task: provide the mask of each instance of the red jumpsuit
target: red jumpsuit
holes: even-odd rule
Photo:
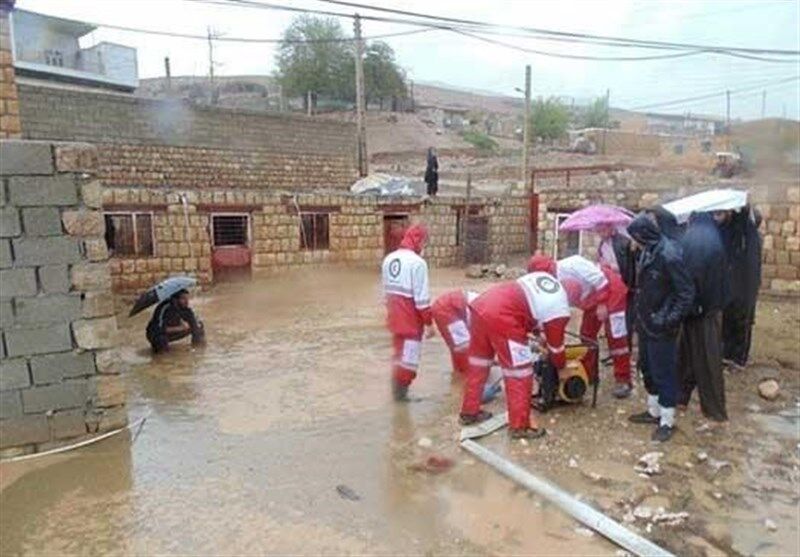
[[[450,351],[453,370],[464,378],[468,372],[468,351],[470,339],[469,326],[470,319],[468,305],[469,300],[477,297],[477,293],[454,290],[443,294],[436,299],[431,307],[433,320]]]
[[[557,276],[568,292],[570,305],[583,311],[580,333],[581,337],[596,342],[600,328],[604,325],[609,353],[613,360],[615,380],[619,383],[631,384],[630,355],[625,318],[627,307],[627,288],[619,274],[607,265],[597,265],[582,256],[576,255],[557,261]],[[597,351],[589,351],[583,359],[583,364],[590,373],[596,364]],[[531,259],[528,269],[551,269],[550,264],[540,257]],[[602,305],[606,307],[607,316],[604,321],[598,319],[597,310]]]
[[[564,331],[569,318],[569,308],[565,292],[556,279],[545,273],[531,273],[515,281],[503,283],[493,287],[479,296],[470,306],[471,312],[469,358],[469,372],[466,379],[461,412],[463,416],[474,416],[480,412],[481,396],[491,365],[496,357],[503,373],[509,417],[509,427],[513,430],[530,428],[530,413],[533,384],[533,355],[529,346],[528,333],[541,329],[544,335],[551,361],[556,368],[561,369],[565,364]]]
[[[407,387],[414,380],[419,363],[424,327],[431,324],[431,314],[427,264],[420,255],[427,238],[427,231],[420,225],[412,225],[406,232],[399,248],[385,257],[382,266],[382,275],[387,311],[387,326],[393,337],[392,377],[396,384]]]

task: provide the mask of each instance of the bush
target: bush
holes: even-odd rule
[[[482,152],[493,153],[498,149],[499,145],[495,140],[482,132],[470,130],[468,131],[462,132],[461,136],[464,140],[472,145]]]

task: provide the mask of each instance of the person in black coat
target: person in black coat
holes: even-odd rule
[[[184,338],[191,335],[192,345],[204,344],[205,339],[203,323],[197,319],[193,311],[189,306],[189,293],[185,290],[181,290],[157,306],[146,329],[146,336],[154,352],[159,353],[168,351],[170,343]]]
[[[437,195],[438,189],[438,159],[436,150],[432,147],[428,149],[426,171],[425,170],[424,180],[427,186],[427,193],[429,196],[433,196]]]
[[[694,297],[694,286],[685,266],[680,245],[662,233],[652,212],[647,212],[636,217],[627,228],[631,238],[641,246],[641,254],[638,263],[634,309],[640,343],[640,366],[647,394],[647,411],[630,416],[630,422],[657,425],[652,437],[655,441],[664,442],[671,438],[675,429],[675,409],[678,393],[678,384],[676,370],[677,348],[677,338],[681,323],[690,310]]]
[[[757,301],[761,280],[762,240],[758,230],[761,218],[758,212],[746,207],[738,211],[721,211],[714,214],[715,218],[720,225],[727,255],[728,268],[731,279],[730,290],[730,300],[724,310],[722,324],[724,348],[723,358],[739,366],[744,366],[748,362]]]
[[[681,240],[684,260],[695,286],[695,295],[691,311],[683,323],[679,344],[678,373],[680,384],[679,405],[687,406],[695,387],[698,388],[702,412],[709,419],[720,422],[727,420],[724,377],[722,367],[722,312],[730,298],[729,277],[725,249],[720,232],[712,215],[708,213],[697,213],[690,218],[689,225]]]

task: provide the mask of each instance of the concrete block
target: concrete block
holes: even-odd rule
[[[101,209],[103,205],[103,188],[101,183],[98,179],[90,182],[86,183],[81,186],[81,198],[84,205],[90,208]]]
[[[50,143],[13,140],[4,140],[0,145],[0,175],[48,175],[54,173],[52,147]]]
[[[66,293],[70,291],[70,285],[69,267],[66,265],[48,265],[37,268],[38,279],[43,291],[48,294],[59,293]]]
[[[5,359],[0,361],[0,391],[5,391],[24,388],[29,386],[31,382],[30,377],[27,360],[24,358],[17,358],[15,359]]]
[[[19,269],[8,269],[0,270],[0,299],[6,299],[19,296],[34,296],[37,291],[37,286],[35,273],[33,268],[21,268]]]
[[[0,239],[0,268],[4,269],[12,266],[13,261],[11,253],[11,245],[10,240],[4,239]]]
[[[72,329],[77,343],[80,348],[89,350],[114,347],[117,343],[118,338],[116,317],[104,317],[106,318],[88,319],[84,319],[76,321],[72,324]]]
[[[4,448],[43,442],[50,440],[50,430],[47,417],[44,415],[19,417],[0,421],[0,448]]]
[[[22,391],[23,410],[27,414],[46,412],[53,410],[76,408],[81,408],[85,406],[88,399],[88,382],[84,380],[74,380],[58,384],[41,386]]]
[[[84,292],[94,290],[109,290],[111,287],[111,278],[107,263],[81,263],[73,266],[71,270],[71,281],[72,285],[76,290]]]
[[[128,423],[127,408],[123,406],[107,409],[101,414],[97,431],[101,433],[118,429],[125,427]]]
[[[70,328],[67,323],[38,328],[14,329],[5,332],[7,352],[10,357],[42,354],[72,350],[72,339],[70,333]]]
[[[78,204],[77,189],[74,176],[70,173],[49,177],[11,177],[9,183],[10,203],[19,206],[69,206]]]
[[[93,355],[88,352],[73,352],[55,353],[42,356],[35,356],[30,359],[30,367],[32,379],[35,384],[42,384],[57,383],[65,379],[95,375],[95,365]]]
[[[86,418],[86,414],[84,410],[68,410],[54,413],[50,418],[51,436],[56,439],[66,439],[87,434]]]
[[[57,143],[54,145],[55,155],[55,164],[57,172],[67,172],[90,173],[95,169],[97,162],[97,148],[94,144],[84,143],[70,142],[61,144]]]
[[[26,235],[35,236],[55,236],[63,234],[59,209],[55,207],[35,207],[31,208],[23,208],[22,214],[23,225]]]
[[[0,238],[7,238],[16,237],[21,234],[21,228],[19,214],[18,210],[15,207],[8,206],[0,208]]]
[[[98,374],[119,375],[122,371],[122,361],[117,350],[113,349],[108,350],[99,350],[95,352],[95,362]]]
[[[94,401],[94,406],[100,408],[106,408],[116,406],[124,405],[127,397],[125,386],[122,376],[116,375],[99,375],[92,379],[96,393]]]
[[[113,294],[109,291],[89,291],[84,294],[82,306],[82,317],[87,318],[102,317],[114,315],[115,311],[115,303]]]
[[[95,236],[103,236],[105,232],[105,221],[101,211],[73,210],[68,210],[63,212],[62,221],[67,234],[74,236],[88,237]]]
[[[102,238],[95,238],[84,240],[84,252],[88,260],[93,262],[106,261],[109,257],[109,251],[105,239],[101,237]]]
[[[81,317],[81,296],[73,295],[55,294],[57,295],[41,296],[30,298],[16,298],[15,304],[16,308],[16,322],[22,325],[36,325],[66,322],[71,322]]]
[[[5,328],[10,328],[14,323],[14,317],[13,308],[10,300],[4,300],[0,302],[0,329]]]
[[[11,391],[6,391],[0,392],[0,418],[5,419],[23,415],[22,414],[22,405],[20,391],[18,390]]]
[[[72,238],[61,236],[52,237],[33,237],[16,239],[12,241],[16,265],[44,265],[64,263],[75,263],[81,260],[81,256],[78,242]]]

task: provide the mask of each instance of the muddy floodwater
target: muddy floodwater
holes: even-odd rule
[[[462,555],[540,554],[613,555],[616,548],[502,478],[456,448],[458,389],[451,381],[448,355],[440,338],[425,345],[422,375],[412,388],[423,400],[401,406],[390,401],[388,378],[389,339],[383,330],[378,275],[370,271],[308,271],[256,283],[223,285],[198,296],[194,304],[208,331],[208,347],[196,350],[181,345],[166,357],[151,358],[143,333],[148,315],[119,318],[125,342],[120,356],[128,363],[127,380],[131,421],[149,415],[139,435],[122,435],[72,453],[2,466],[0,549],[1,555],[126,554]],[[417,469],[431,454],[455,460],[454,468],[434,476]],[[461,271],[436,271],[434,293],[463,282]],[[422,438],[430,439],[430,446],[419,446]]]

